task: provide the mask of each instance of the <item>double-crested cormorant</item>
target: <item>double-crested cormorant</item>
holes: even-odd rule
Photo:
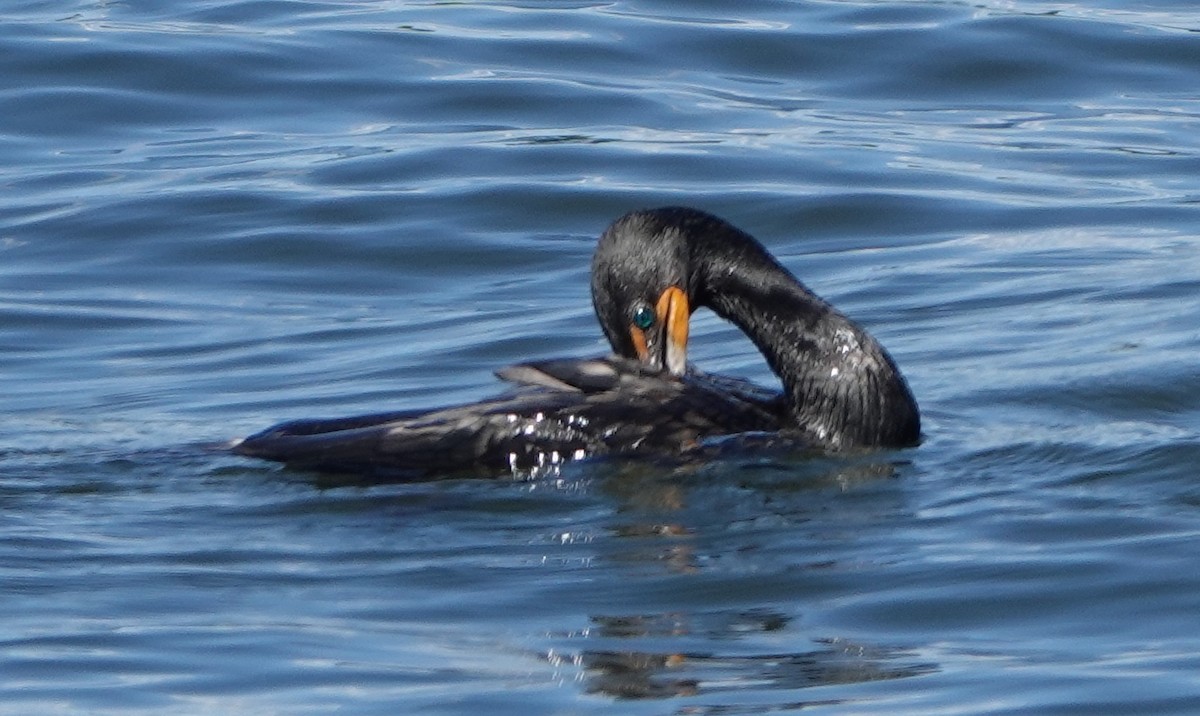
[[[688,208],[671,207],[631,212],[615,221],[601,236],[592,262],[592,297],[598,319],[616,354],[608,358],[553,360],[510,366],[496,374],[515,385],[511,394],[478,403],[425,411],[405,411],[329,420],[300,420],[280,424],[236,443],[235,452],[312,469],[421,479],[467,472],[493,474],[532,472],[585,456],[621,454],[677,454],[701,446],[706,440],[747,432],[776,432],[799,445],[829,450],[909,446],[919,442],[919,412],[913,396],[890,356],[872,336],[803,286],[751,236],[711,214]],[[783,384],[782,394],[743,381],[700,373],[685,364],[690,312],[703,305],[735,324],[755,343]]]

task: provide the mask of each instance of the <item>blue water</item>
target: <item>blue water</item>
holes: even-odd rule
[[[235,0],[13,1],[0,8],[0,682],[3,713],[766,713],[1200,713],[1200,368],[1200,12],[1189,2],[618,2],[438,3]],[[808,285],[873,331],[901,365],[923,408],[926,442],[918,449],[841,459],[749,455],[704,465],[579,464],[546,478],[379,486],[319,477],[206,449],[282,419],[439,405],[494,395],[493,369],[526,358],[603,353],[587,290],[588,261],[597,233],[627,209],[674,202],[711,210],[756,235]],[[702,368],[774,381],[748,341],[710,315],[696,315],[691,354]]]

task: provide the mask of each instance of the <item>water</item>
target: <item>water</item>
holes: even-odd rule
[[[603,3],[65,2],[18,1],[0,11],[0,581],[0,710],[9,713],[767,713],[1194,713],[1199,711],[1200,370],[1200,219],[1200,16],[1191,3],[921,2]],[[376,486],[329,480],[203,449],[286,418],[437,405],[494,394],[493,368],[533,357],[602,353],[587,293],[587,264],[596,234],[626,209],[669,203],[696,204],[750,230],[813,288],[871,329],[901,364],[924,410],[926,443],[914,450],[842,460],[757,457],[673,469],[637,464],[575,465],[556,478]],[[692,353],[703,368],[773,380],[746,340],[711,316],[697,316]]]

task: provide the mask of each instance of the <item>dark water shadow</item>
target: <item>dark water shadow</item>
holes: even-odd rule
[[[774,703],[764,692],[786,692],[792,697],[797,690],[915,677],[938,671],[938,665],[921,659],[912,648],[869,644],[836,638],[815,638],[802,641],[803,648],[792,651],[748,651],[740,645],[751,635],[783,634],[795,628],[792,617],[771,609],[593,617],[590,637],[607,643],[609,648],[586,649],[575,653],[552,652],[547,659],[572,662],[584,671],[584,692],[619,699],[652,700],[694,696],[678,712],[690,714],[727,714],[799,709],[807,706],[843,703],[845,699],[785,699]],[[674,640],[708,644],[723,643],[730,645],[726,652],[701,649],[623,649],[622,641],[649,641],[660,644]],[[756,692],[754,705],[739,703],[746,692]]]
[[[598,612],[591,615],[584,648],[577,648],[578,633],[547,658],[569,661],[581,669],[584,692],[616,699],[684,699],[677,713],[696,714],[764,713],[844,702],[825,693],[811,699],[797,698],[799,690],[915,677],[939,671],[939,666],[923,658],[919,644],[869,643],[857,638],[815,633],[800,624],[799,615],[811,604],[819,610],[824,588],[804,587],[806,583],[822,583],[845,568],[839,562],[858,560],[853,543],[830,553],[821,546],[852,518],[868,523],[912,515],[896,482],[907,465],[902,452],[833,457],[809,453],[779,452],[758,457],[679,464],[666,471],[659,465],[626,462],[607,466],[597,488],[616,504],[597,562],[608,564],[629,583],[629,601],[654,605],[677,602],[678,609],[629,614]]]

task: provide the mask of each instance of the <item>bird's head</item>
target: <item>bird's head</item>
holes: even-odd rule
[[[655,369],[666,370],[677,377],[686,371],[688,330],[692,304],[689,294],[689,246],[680,228],[675,224],[665,220],[661,210],[632,212],[615,221],[600,237],[592,262],[592,298],[598,320],[615,353],[626,358],[638,359]]]

